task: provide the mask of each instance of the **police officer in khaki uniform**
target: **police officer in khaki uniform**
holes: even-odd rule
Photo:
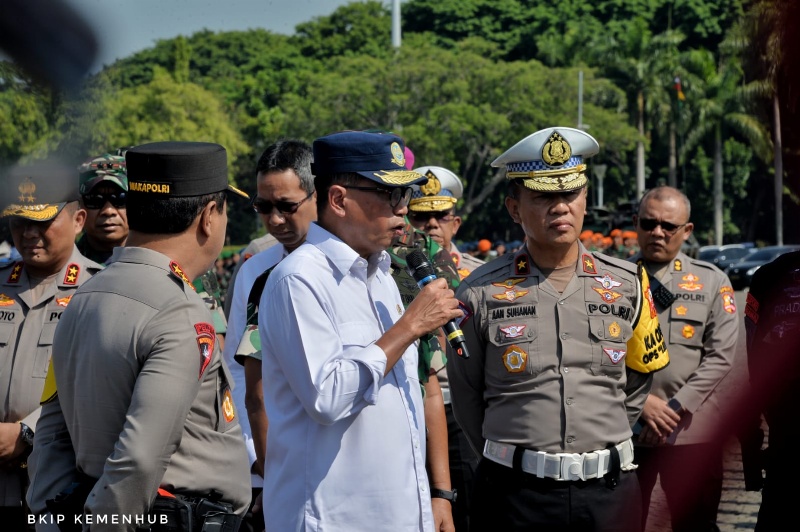
[[[163,502],[160,489],[176,495],[206,500],[201,504],[222,507],[242,516],[250,500],[247,457],[232,400],[228,377],[209,312],[189,281],[207,271],[222,249],[227,221],[226,191],[247,196],[228,186],[226,151],[215,143],[163,142],[137,146],[126,153],[129,182],[128,210],[130,233],[126,247],[116,249],[108,267],[91,283],[76,293],[56,334],[53,364],[58,392],[44,394],[37,445],[30,461],[31,483],[27,500],[35,513],[54,512],[54,491],[62,491],[76,480],[89,491],[84,507],[92,530],[136,529],[136,523],[121,525],[122,519],[140,518]]]
[[[448,169],[437,166],[423,166],[413,170],[428,177],[428,182],[422,186],[414,185],[409,208],[408,219],[415,228],[424,232],[450,254],[459,274],[459,279],[463,279],[485,262],[469,254],[462,254],[452,241],[461,224],[461,217],[455,214],[456,204],[463,194],[463,185],[457,175]],[[443,395],[448,437],[448,450],[451,482],[458,495],[453,505],[453,514],[456,530],[469,531],[469,511],[474,474],[477,467],[478,457],[471,449],[464,433],[456,421],[452,408],[450,391],[445,363],[446,358],[438,354],[431,362],[432,369],[436,372]],[[449,350],[448,357],[457,356]]]
[[[655,372],[669,361],[645,273],[634,264],[586,250],[578,240],[586,208],[586,165],[582,159],[598,153],[597,141],[581,130],[558,127],[541,130],[523,139],[491,164],[505,168],[510,190],[505,202],[510,217],[525,231],[526,245],[515,254],[506,254],[473,271],[456,291],[465,313],[461,322],[471,359],[448,358],[448,367],[453,407],[458,420],[476,452],[481,453],[471,511],[471,531],[569,530],[634,531],[641,529],[640,492],[634,469],[631,426],[638,417]]]
[[[102,267],[83,257],[75,247],[75,239],[83,227],[86,213],[78,204],[78,189],[75,170],[52,162],[40,162],[29,166],[17,166],[4,178],[0,216],[8,223],[15,246],[22,257],[22,261],[9,264],[0,271],[0,389],[4,395],[0,405],[0,522],[5,530],[23,530],[26,522],[22,504],[27,483],[26,459],[33,443],[33,434],[39,414],[39,403],[51,353],[54,331],[75,290]]]
[[[717,511],[721,497],[723,464],[720,438],[714,431],[714,426],[724,413],[718,385],[731,370],[736,351],[741,318],[735,303],[734,292],[727,276],[712,264],[691,258],[679,250],[694,229],[690,217],[690,201],[683,193],[673,187],[661,186],[648,191],[641,200],[638,213],[634,219],[641,251],[630,260],[643,264],[651,280],[651,289],[669,350],[671,363],[666,369],[654,375],[653,384],[642,413],[636,451],[639,478],[643,497],[643,526],[646,519],[652,490],[658,476],[669,506],[674,531],[717,530]],[[697,489],[698,496],[687,488],[687,468],[693,468],[691,482]],[[702,456],[714,458],[703,460],[703,473],[692,465]]]

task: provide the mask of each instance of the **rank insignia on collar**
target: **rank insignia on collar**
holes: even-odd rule
[[[467,269],[466,268],[462,268],[457,270],[458,275],[459,273],[460,280],[462,280],[466,278],[471,272]]]
[[[621,286],[622,283],[615,280],[608,274],[606,274],[602,277],[595,277],[594,280],[601,284],[605,289],[610,290],[619,286]]]
[[[519,373],[525,370],[527,363],[528,354],[523,349],[516,345],[510,345],[503,354],[503,363],[507,371],[511,373]]]
[[[730,314],[736,314],[736,308],[734,292],[731,286],[726,286],[719,289],[722,296],[723,304],[724,311]]]
[[[609,325],[608,330],[609,334],[612,338],[616,338],[620,336],[621,332],[621,328],[619,324],[615,321]]]
[[[22,262],[15,263],[9,276],[6,282],[10,284],[14,284],[19,283],[24,263]]]
[[[77,263],[72,263],[67,266],[65,275],[62,284],[69,285],[77,285],[78,278],[80,271],[80,267]]]
[[[697,291],[702,290],[704,285],[698,282],[700,278],[691,273],[689,273],[681,278],[686,282],[678,284],[678,287],[684,290],[689,291]]]
[[[530,260],[527,254],[521,252],[515,259],[515,275],[526,275],[530,274]]]
[[[492,283],[493,286],[501,287],[505,290],[499,294],[492,294],[492,297],[499,300],[505,300],[512,302],[520,298],[529,293],[529,290],[519,290],[514,286],[526,280],[523,278],[511,278],[501,282]]]
[[[200,369],[198,379],[202,378],[204,372],[210,363],[213,353],[216,337],[215,329],[211,324],[204,322],[194,324],[197,336],[196,339],[201,356],[200,361]]]
[[[694,336],[695,332],[695,330],[693,326],[689,325],[685,325],[682,329],[681,333],[684,338],[690,339]]]
[[[619,361],[623,359],[626,353],[626,349],[603,348],[604,353],[609,357],[612,363],[616,365]]]
[[[686,306],[680,305],[675,309],[678,316],[684,316],[686,315],[688,310]]]
[[[222,406],[222,410],[225,420],[229,423],[233,421],[235,417],[235,410],[230,389],[231,388],[226,388],[224,394]]]
[[[0,306],[9,306],[14,304],[14,299],[9,296],[5,294],[0,293]]]
[[[70,295],[62,298],[56,298],[56,302],[58,306],[66,307],[70,301],[72,296]]]
[[[597,275],[597,270],[593,258],[590,254],[582,254],[582,263],[583,271],[588,274]]]
[[[682,263],[680,259],[676,259],[673,264],[674,268],[674,271],[679,272],[683,271],[682,270]]]
[[[180,266],[175,260],[170,262],[169,267],[171,272],[194,290],[194,287],[191,281],[189,280]]]
[[[594,287],[590,287],[599,294],[605,303],[612,303],[616,301],[621,298],[623,294],[610,290],[604,288]]]
[[[506,327],[500,327],[498,328],[504,335],[506,339],[513,338],[517,338],[523,336],[523,333],[526,328],[526,325],[510,325]]]

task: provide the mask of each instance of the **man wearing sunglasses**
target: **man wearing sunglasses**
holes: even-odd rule
[[[722,449],[715,440],[712,428],[723,413],[718,385],[731,369],[737,347],[741,317],[736,307],[733,289],[727,276],[712,264],[692,258],[681,252],[681,247],[694,229],[690,217],[690,201],[682,192],[672,187],[660,186],[647,192],[641,200],[638,213],[634,218],[640,252],[629,260],[643,265],[651,279],[654,301],[670,355],[670,366],[655,375],[638,424],[641,429],[635,444],[643,502],[643,525],[647,517],[651,494],[658,475],[669,506],[673,529],[677,532],[691,530],[718,530],[716,522],[722,487]],[[686,468],[703,456],[712,457],[700,467]]]
[[[444,249],[450,253],[462,279],[479,266],[486,262],[469,254],[462,254],[452,240],[456,235],[462,221],[461,217],[455,213],[456,204],[463,194],[463,186],[458,176],[446,168],[435,166],[423,166],[413,170],[428,177],[428,182],[421,186],[415,185],[409,207],[408,217],[413,226],[425,232],[430,236]]]
[[[81,206],[87,211],[83,234],[77,243],[79,251],[85,256],[103,265],[110,257],[114,248],[125,244],[129,231],[127,219],[126,198],[128,191],[128,182],[124,157],[107,154],[87,160],[79,168],[79,185]]]
[[[585,159],[599,152],[598,142],[584,131],[555,126],[528,135],[494,161],[491,166],[504,168],[510,187],[504,203],[512,220],[523,228],[526,243],[520,251],[497,258],[473,271],[459,286],[457,295],[465,314],[460,323],[471,358],[447,357],[453,410],[476,453],[483,455],[476,471],[470,518],[470,531],[587,530],[640,531],[641,521],[637,500],[640,496],[635,470],[631,428],[644,402],[654,372],[669,363],[651,301],[646,277],[636,265],[586,249],[579,240],[586,211],[587,179]]]
[[[425,418],[418,372],[417,339],[460,315],[456,302],[444,279],[436,279],[424,287],[406,309],[390,270],[390,258],[386,250],[403,229],[412,184],[424,182],[426,178],[406,169],[402,139],[392,134],[346,131],[315,139],[313,146],[318,222],[310,226],[305,243],[280,262],[268,277],[259,306],[259,327],[263,358],[264,399],[269,420],[263,496],[266,529],[286,531],[317,529],[332,531],[411,530],[434,532],[434,523],[425,458]]]

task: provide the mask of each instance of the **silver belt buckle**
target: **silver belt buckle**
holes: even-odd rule
[[[583,457],[581,454],[561,453],[557,453],[561,460],[560,467],[560,480],[585,480],[585,474],[583,468]]]

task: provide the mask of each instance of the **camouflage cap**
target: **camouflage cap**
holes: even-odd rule
[[[105,181],[112,183],[120,187],[124,191],[128,191],[128,182],[125,158],[120,156],[108,154],[105,154],[86,161],[79,166],[79,191],[81,195],[87,194],[98,184]]]
[[[78,199],[78,188],[75,182],[75,169],[57,161],[50,160],[37,162],[27,165],[17,165],[9,171],[0,188],[0,203],[2,207],[0,218],[14,216],[36,221],[48,221],[54,219],[67,203]]]

